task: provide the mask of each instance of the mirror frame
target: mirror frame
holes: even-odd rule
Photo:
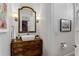
[[[36,11],[32,8],[27,6],[23,6],[20,8],[18,8],[18,32],[21,33],[36,33]],[[27,8],[31,10],[35,13],[35,31],[31,31],[27,32],[29,31],[26,32],[20,31],[20,10],[24,9],[22,8]]]

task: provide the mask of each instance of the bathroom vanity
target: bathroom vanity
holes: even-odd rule
[[[32,36],[32,39],[34,38],[33,35],[25,35],[25,36],[21,36],[22,38],[22,40],[20,39],[21,40],[17,39],[18,38],[12,40],[11,45],[11,56],[41,56],[42,54],[42,49],[43,43],[41,39],[40,40],[39,35],[36,35],[34,40],[30,40],[27,38],[31,38]],[[32,8],[27,6],[23,6],[20,8],[18,8],[18,33],[22,34],[23,33],[28,33],[26,34],[32,33],[36,33],[36,11]],[[15,40],[17,41],[12,41]],[[25,37],[25,39],[23,38]],[[36,38],[37,38],[37,39],[36,40]],[[26,42],[26,40],[27,40],[27,41]]]
[[[42,54],[42,46],[43,44],[41,39],[37,39],[35,40],[23,41],[16,42],[12,41],[11,44],[11,56],[41,56]]]

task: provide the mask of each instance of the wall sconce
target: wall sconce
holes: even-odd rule
[[[39,23],[39,20],[42,18],[39,16],[37,16],[37,18],[36,22]]]
[[[12,16],[16,22],[18,20],[17,17],[18,19],[18,14],[16,13],[15,12]]]

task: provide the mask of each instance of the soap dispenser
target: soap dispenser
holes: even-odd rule
[[[16,37],[16,42],[21,42],[22,40],[21,36],[19,35],[17,36]]]
[[[40,39],[39,35],[37,35],[36,34],[35,39]]]

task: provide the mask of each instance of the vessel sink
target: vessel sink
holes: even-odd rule
[[[23,35],[22,38],[22,40],[26,41],[30,40],[34,40],[35,35]]]

